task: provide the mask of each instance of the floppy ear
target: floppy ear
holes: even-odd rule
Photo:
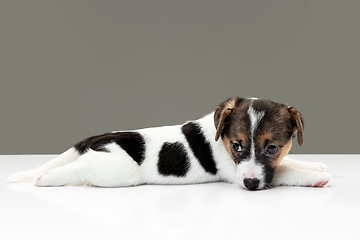
[[[297,130],[297,140],[300,147],[303,143],[304,125],[304,121],[302,116],[301,113],[294,108],[292,107],[288,107],[289,115],[290,113],[291,120],[294,126],[294,134]]]
[[[232,113],[238,105],[239,103],[242,99],[239,97],[233,97],[235,98],[230,98],[225,101],[218,106],[214,114],[214,121],[216,130],[215,141],[219,141],[218,140],[224,127],[226,118],[228,118]]]

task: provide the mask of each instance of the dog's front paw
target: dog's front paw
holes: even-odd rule
[[[312,163],[312,166],[311,164],[312,169],[309,170],[312,170],[321,172],[325,172],[327,170],[327,166],[319,162],[315,162],[317,163]]]
[[[315,172],[310,172],[307,174],[305,182],[306,182],[305,186],[308,187],[324,187],[328,185],[332,178],[331,175],[325,172],[317,172],[313,171]]]

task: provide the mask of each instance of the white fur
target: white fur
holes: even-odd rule
[[[219,176],[221,181],[224,181],[233,183],[237,183],[236,175],[237,167],[230,155],[226,150],[223,142],[221,138],[218,139],[218,141],[215,141],[216,130],[214,124],[214,112],[213,112],[196,121],[200,125],[204,135],[210,144],[212,149],[213,156],[215,160],[218,171]]]
[[[222,140],[215,141],[214,112],[194,122],[200,126],[206,139],[210,144],[213,156],[218,170],[216,176],[205,171],[193,154],[181,130],[181,125],[152,128],[137,130],[144,137],[146,147],[145,160],[140,166],[120,147],[114,143],[104,146],[110,152],[98,152],[91,150],[80,156],[73,147],[39,168],[15,174],[9,177],[8,181],[15,182],[35,180],[34,185],[39,186],[59,186],[81,182],[86,182],[94,186],[111,187],[130,186],[144,184],[187,184],[220,181],[225,181],[243,185],[243,178],[258,178],[261,182],[259,187],[264,187],[263,170],[255,161],[255,156],[253,151],[249,161],[236,165],[225,148]],[[331,179],[330,175],[320,171],[325,171],[325,165],[304,163],[286,158],[279,167],[271,184],[276,185],[289,185],[322,186],[319,182],[325,184]],[[158,173],[157,166],[159,152],[164,142],[179,142],[183,144],[190,161],[190,169],[184,177],[164,176]],[[251,119],[252,135],[264,113],[249,109]]]
[[[259,186],[259,188],[263,188],[265,186],[264,171],[263,167],[260,164],[256,163],[255,149],[254,136],[256,130],[261,120],[265,114],[265,112],[263,111],[255,111],[255,110],[251,105],[248,110],[248,114],[250,119],[251,149],[250,153],[250,158],[240,163],[237,168],[237,178],[240,184],[244,187],[244,178],[257,179],[260,181]]]
[[[161,184],[178,184],[199,183],[219,181],[220,179],[220,175],[213,175],[205,171],[200,164],[197,159],[192,152],[181,130],[181,125],[174,126],[169,126],[154,128],[143,129],[138,131],[145,138],[146,146],[146,153],[144,162],[140,166],[142,174],[144,178],[144,183]],[[157,166],[159,153],[164,142],[174,143],[175,142],[179,142],[184,145],[185,149],[190,161],[190,169],[184,177],[169,176],[165,176],[158,174]],[[227,161],[232,162],[231,158]],[[215,129],[214,132],[215,135]]]
[[[79,157],[77,161],[69,164],[63,167],[53,169],[38,177],[35,181],[35,186],[60,186],[80,182],[87,182],[92,185],[103,187],[114,187],[138,185],[142,183],[142,179],[139,167],[126,152],[115,144],[111,144],[111,146],[107,146],[107,148],[115,148],[115,151],[111,153],[103,152],[98,152],[90,150],[85,154]]]
[[[21,172],[14,174],[7,178],[7,181],[12,182],[26,182],[33,181],[35,176],[42,173],[54,168],[64,166],[72,162],[76,161],[79,157],[80,156],[77,151],[73,148],[71,148],[66,151],[60,155],[48,162],[42,166],[31,170]]]
[[[315,186],[319,187],[327,185],[332,179],[331,175],[323,171],[325,166],[326,169],[326,166],[320,163],[309,163],[297,161],[286,157],[285,161],[280,164],[277,168],[274,177],[271,184],[275,186],[283,185],[294,186]]]
[[[303,162],[291,159],[288,157],[284,157],[282,161],[282,164],[292,167],[306,170],[310,170],[324,172],[328,169],[327,168],[324,164],[318,162],[314,163]]]
[[[206,172],[192,152],[181,130],[182,125],[158,127],[136,130],[145,138],[146,147],[145,160],[140,166],[122,149],[117,144],[111,144],[104,147],[111,152],[98,152],[90,150],[68,165],[51,170],[43,168],[46,172],[35,176],[35,186],[59,186],[79,182],[87,182],[94,186],[109,187],[114,187],[145,184],[179,184],[200,183],[220,181],[225,181],[234,182],[235,164],[223,146],[222,140],[215,142],[215,128],[213,122],[213,113],[212,113],[194,122],[198,123],[209,142],[211,147],[218,171],[218,174],[214,175]],[[159,174],[157,168],[158,160],[158,156],[164,142],[174,143],[179,142],[183,144],[190,161],[190,167],[187,173],[184,177],[166,176]]]

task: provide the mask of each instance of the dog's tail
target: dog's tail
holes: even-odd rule
[[[44,165],[34,169],[26,171],[16,173],[10,176],[6,179],[9,182],[29,182],[33,181],[35,177],[39,174],[43,173],[54,168],[63,166],[69,163],[76,161],[79,157],[80,156],[78,152],[73,148],[71,148],[66,151],[60,155],[46,163]]]

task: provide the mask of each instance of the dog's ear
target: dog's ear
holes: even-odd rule
[[[232,114],[235,109],[243,99],[239,97],[232,97],[234,98],[229,98],[218,106],[214,114],[214,121],[216,130],[215,141],[219,141],[218,140],[221,134],[225,124],[225,120]]]
[[[304,121],[302,116],[301,113],[294,108],[292,107],[288,107],[288,109],[294,129],[293,132],[295,133],[297,130],[297,140],[300,147],[303,143],[304,127]]]

